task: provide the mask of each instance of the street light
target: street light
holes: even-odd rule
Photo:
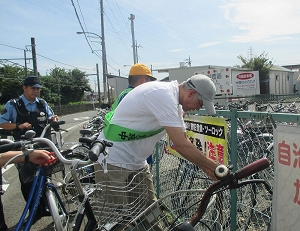
[[[102,51],[102,58],[103,74],[103,78],[104,98],[108,97],[108,102],[110,105],[110,96],[109,91],[106,90],[107,87],[108,89],[107,76],[107,67],[106,54],[105,43],[103,37],[95,33],[91,32],[75,32],[78,34],[91,34],[96,36],[100,38],[101,39]],[[99,79],[98,82],[100,83]],[[100,92],[99,93],[100,95]]]
[[[102,37],[99,35],[95,33],[89,32],[75,32],[78,34],[92,34],[98,37],[102,40]]]

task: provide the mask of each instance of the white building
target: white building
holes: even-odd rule
[[[203,74],[211,77],[216,86],[217,90],[217,95],[224,96],[228,95],[233,96],[240,96],[260,94],[259,79],[258,71],[254,71],[244,70],[227,66],[218,66],[209,65],[205,66],[195,66],[191,67],[183,66],[177,68],[157,69],[152,71],[158,71],[158,73],[166,72],[169,73],[169,81],[173,80],[177,80],[179,83],[186,80],[190,77],[196,74]]]
[[[269,76],[269,81],[265,83],[266,93],[262,92],[262,94],[276,94],[274,95],[294,94],[294,81],[293,77],[295,72],[283,67],[274,65],[271,69]]]
[[[176,68],[170,68],[158,69],[152,70],[160,73],[167,72],[169,75],[168,81],[177,80],[179,83],[183,81],[196,74],[204,74],[212,78],[216,86],[218,96],[242,96],[266,94],[294,94],[294,83],[293,78],[294,72],[288,69],[278,66],[273,66],[271,69],[269,77],[271,77],[267,81],[259,82],[259,71],[252,71],[244,69],[227,66],[215,66],[211,65],[203,66],[195,66],[189,67],[181,64],[181,66]]]

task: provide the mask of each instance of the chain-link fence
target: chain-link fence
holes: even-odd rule
[[[216,204],[216,209],[222,211],[218,219],[222,220],[220,227],[224,230],[269,230],[271,222],[272,212],[272,200],[274,173],[274,153],[273,132],[278,124],[290,124],[294,126],[298,126],[297,122],[300,121],[300,115],[287,113],[263,112],[240,111],[235,108],[230,110],[217,110],[217,115],[226,119],[228,128],[227,139],[227,151],[229,164],[234,166],[234,169],[238,169],[260,158],[267,157],[271,164],[269,168],[251,176],[249,179],[264,179],[270,186],[270,190],[261,184],[250,184],[233,191],[226,190],[223,193],[222,203]],[[169,154],[166,147],[168,139],[164,138],[157,145],[155,152],[155,160],[151,167],[156,191],[157,197],[161,198],[172,192],[179,190],[206,189],[212,183],[201,169],[193,164],[179,157]],[[201,115],[201,110],[197,113]]]

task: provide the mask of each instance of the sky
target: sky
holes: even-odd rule
[[[186,0],[103,0],[104,20],[104,38],[106,49],[107,65],[109,74],[127,77],[131,66],[134,62],[132,43],[132,27],[136,43],[137,57],[139,63],[143,63],[153,70],[158,69],[179,67],[181,61],[186,63],[190,60],[191,66],[203,66],[207,65],[226,66],[240,65],[241,61],[237,57],[241,55],[247,58],[257,56],[265,52],[270,60],[276,65],[282,65],[300,64],[300,0]],[[96,89],[96,66],[98,62],[100,75],[102,75],[101,31],[100,0],[0,0],[0,63],[25,65],[24,56],[24,49],[27,58],[31,58],[31,38],[35,39],[37,58],[37,69],[41,75],[46,75],[52,69],[56,67],[71,69],[77,68],[89,75],[91,87]],[[159,79],[167,77],[166,73],[152,72]],[[32,60],[27,60],[28,67],[32,68]],[[129,18],[131,13],[136,17],[132,22]],[[90,32],[82,35],[75,32]],[[100,83],[102,87],[102,78]]]

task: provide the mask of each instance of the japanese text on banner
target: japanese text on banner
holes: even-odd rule
[[[227,147],[227,124],[224,118],[219,118],[204,116],[190,115],[184,119],[186,128],[186,132],[188,137],[193,144],[199,149],[203,151],[206,155],[208,157],[213,160],[217,161],[221,164],[228,164]],[[181,157],[179,153],[176,152],[176,148],[173,144],[168,137],[168,147],[170,152],[175,155]]]

